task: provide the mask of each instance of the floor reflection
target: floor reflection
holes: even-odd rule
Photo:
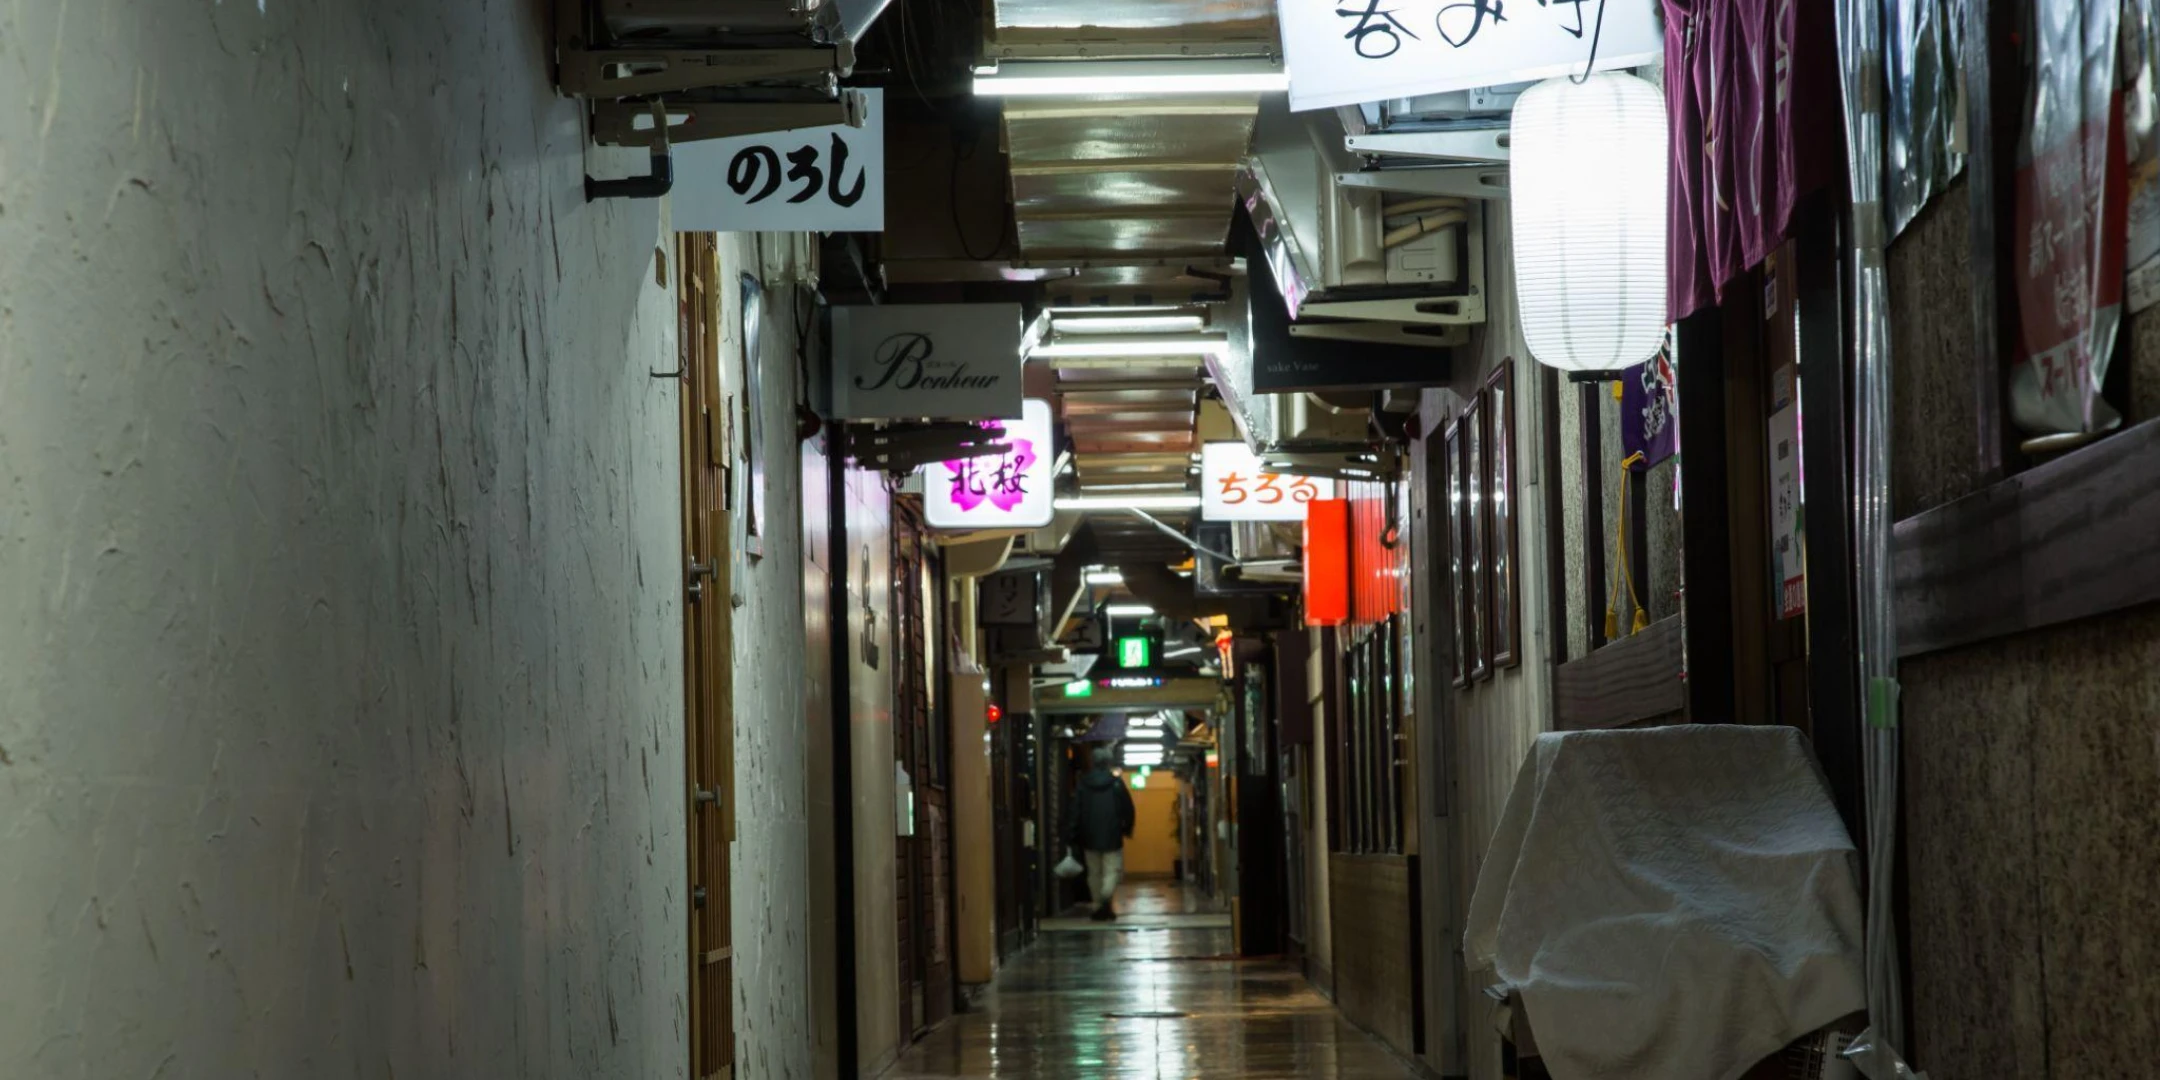
[[[1113,932],[1051,932],[1003,974],[975,1011],[957,1017],[908,1053],[888,1080],[1035,1080],[1205,1080],[1209,1078],[1407,1080],[1416,1074],[1376,1041],[1351,1026],[1292,969],[1279,964],[1231,960],[1231,933],[1225,928],[1157,923],[1170,916],[1189,918],[1207,915],[1172,888],[1136,888],[1120,905],[1132,918]]]

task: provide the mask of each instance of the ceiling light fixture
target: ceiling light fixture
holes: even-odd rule
[[[1067,61],[995,64],[975,69],[972,92],[978,96],[1029,96],[1278,93],[1288,91],[1289,77],[1278,63],[1264,59],[1243,60]]]
[[[1149,604],[1108,604],[1101,609],[1103,614],[1113,617],[1144,617],[1156,614],[1155,609]]]
[[[1203,356],[1227,352],[1228,340],[1221,335],[1192,334],[1160,337],[1127,337],[1115,335],[1101,335],[1097,337],[1064,337],[1036,346],[1026,355],[1032,359],[1107,357]]]
[[[1197,314],[1159,314],[1150,315],[1053,317],[1052,329],[1059,334],[1126,334],[1141,333],[1174,334],[1199,333],[1205,329],[1205,320]]]
[[[1118,586],[1123,584],[1124,580],[1121,571],[1111,569],[1107,570],[1091,570],[1086,572],[1085,577],[1086,584],[1092,586]]]
[[[1054,500],[1054,509],[1062,511],[1121,513],[1134,510],[1159,511],[1194,510],[1200,506],[1200,496],[1192,494],[1136,495],[1123,496],[1090,496],[1084,495],[1060,496]]]

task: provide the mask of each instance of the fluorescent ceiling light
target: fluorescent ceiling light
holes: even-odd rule
[[[1151,605],[1143,604],[1109,604],[1102,608],[1103,614],[1114,617],[1150,616],[1155,614],[1155,610]]]
[[[1104,335],[1098,338],[1063,338],[1037,346],[1027,355],[1031,358],[1049,358],[1203,356],[1227,351],[1227,340],[1220,335],[1193,334],[1161,337],[1131,337]]]
[[[1004,64],[976,69],[972,91],[979,96],[1028,96],[1269,93],[1288,91],[1288,74],[1275,62],[1262,60],[1058,61]]]
[[[1195,314],[1160,314],[1154,315],[1090,316],[1055,317],[1051,326],[1057,333],[1101,334],[1156,333],[1163,334],[1200,333],[1205,327],[1204,318]]]
[[[1121,572],[1114,569],[1108,570],[1091,570],[1086,572],[1085,577],[1086,584],[1092,586],[1117,586],[1122,585],[1124,580]]]
[[[1079,495],[1057,497],[1054,502],[1054,509],[1062,511],[1095,512],[1122,512],[1130,510],[1151,511],[1193,510],[1200,506],[1199,495],[1190,494],[1140,495],[1122,496],[1095,496]]]

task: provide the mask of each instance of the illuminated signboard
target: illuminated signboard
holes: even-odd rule
[[[1269,472],[1243,442],[1210,442],[1202,447],[1202,518],[1208,521],[1304,521],[1308,504],[1315,500],[1335,497],[1335,481],[1329,479]]]
[[[1083,680],[1066,683],[1063,689],[1065,697],[1070,698],[1088,697],[1093,695],[1094,689],[1093,683]]]
[[[931,527],[941,529],[1039,528],[1050,523],[1053,515],[1052,465],[1055,457],[1051,406],[1046,400],[1026,399],[1020,421],[1002,420],[1008,450],[1002,455],[947,461],[924,466],[921,471],[925,517]]]
[[[1128,669],[1149,667],[1151,663],[1151,642],[1145,636],[1120,637],[1115,641],[1119,667]]]

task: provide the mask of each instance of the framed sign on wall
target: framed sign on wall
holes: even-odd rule
[[[1516,578],[1517,534],[1514,483],[1515,430],[1512,385],[1513,358],[1507,358],[1489,377],[1483,392],[1483,408],[1489,432],[1484,483],[1489,524],[1490,606],[1491,657],[1495,667],[1513,667],[1520,663],[1519,599]]]
[[[1463,609],[1459,631],[1466,639],[1468,670],[1471,680],[1482,680],[1491,673],[1492,656],[1489,626],[1488,500],[1485,493],[1487,416],[1479,401],[1473,401],[1465,410],[1461,418],[1465,457],[1464,474],[1466,501]]]
[[[1467,547],[1468,497],[1462,424],[1459,419],[1448,424],[1445,429],[1444,473],[1448,584],[1445,594],[1450,623],[1454,625],[1452,657],[1452,680],[1457,687],[1467,686],[1470,678],[1469,637],[1463,625],[1464,600],[1467,589],[1465,562]]]

